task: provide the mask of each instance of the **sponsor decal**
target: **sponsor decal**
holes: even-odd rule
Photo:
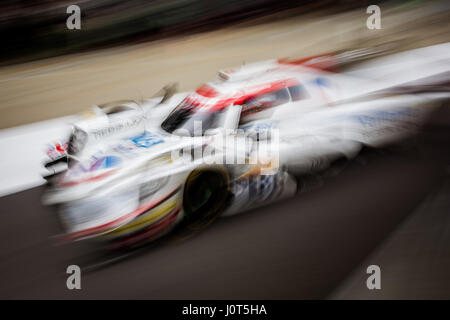
[[[235,199],[239,201],[238,199],[247,199],[247,205],[251,205],[251,203],[258,202],[262,202],[268,200],[270,196],[274,194],[282,187],[282,183],[281,178],[278,174],[266,175],[262,175],[251,173],[254,170],[250,170],[250,175],[246,174],[234,182],[232,186],[232,192],[235,196]]]
[[[125,121],[121,122],[114,123],[106,127],[104,127],[100,129],[92,131],[92,135],[97,139],[106,137],[113,134],[121,131],[124,130],[136,127],[143,121],[143,117],[134,117],[136,118],[129,119]]]
[[[66,143],[56,143],[52,145],[48,145],[47,154],[52,160],[59,158],[65,155],[67,151],[68,145],[67,141]]]
[[[115,156],[106,156],[95,160],[93,164],[90,167],[89,171],[93,171],[103,169],[107,169],[115,167],[117,167],[122,161],[119,157]]]
[[[145,148],[149,148],[157,144],[164,142],[164,140],[158,135],[147,131],[143,134],[130,139],[133,143],[139,147]]]
[[[406,107],[398,110],[391,111],[377,110],[373,111],[363,114],[357,114],[351,117],[364,126],[367,127],[373,127],[386,122],[405,122],[414,119],[415,115],[414,109]]]
[[[258,175],[250,178],[250,197],[259,202],[267,200],[270,195],[272,194],[275,189],[276,183],[276,175]]]
[[[122,159],[116,156],[103,156],[99,157],[93,156],[89,163],[85,163],[79,162],[72,166],[68,172],[69,176],[74,178],[78,176],[81,176],[89,172],[93,172],[95,171],[114,168],[118,166],[122,163]],[[83,180],[79,181],[75,181],[69,182],[63,185],[67,186],[74,185],[84,182],[92,181],[100,179],[107,176],[113,172],[106,172],[106,173]]]

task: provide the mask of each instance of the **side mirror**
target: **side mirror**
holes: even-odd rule
[[[160,102],[160,104],[164,103],[170,99],[177,91],[178,93],[178,83],[176,82],[172,83],[170,83],[163,87],[162,89],[163,97]]]

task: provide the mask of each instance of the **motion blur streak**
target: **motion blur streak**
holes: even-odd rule
[[[446,216],[449,200],[447,191],[440,190],[444,180],[442,158],[435,157],[433,162],[419,160],[415,154],[401,155],[370,154],[360,160],[371,165],[355,165],[319,189],[271,206],[234,217],[219,220],[201,233],[183,242],[172,242],[145,249],[125,258],[103,257],[89,251],[82,243],[59,246],[53,236],[59,229],[53,213],[39,204],[42,189],[38,188],[6,197],[1,200],[2,215],[0,215],[1,288],[0,297],[5,298],[183,298],[189,299],[234,298],[327,298],[352,270],[354,277],[345,281],[345,290],[340,290],[339,298],[386,298],[431,297],[448,298],[448,279],[445,275],[450,265],[448,261],[448,220]],[[365,290],[365,268],[370,262],[378,262],[384,267],[402,263],[408,271],[402,273],[393,267],[383,269],[383,290],[376,292]],[[83,290],[73,293],[65,289],[65,268],[70,264],[79,264],[83,271]],[[415,211],[419,205],[431,193],[441,192],[441,206]],[[363,260],[376,248],[383,248],[383,259]]]
[[[340,5],[318,7],[320,11],[305,10],[301,7],[237,25],[211,32],[129,46],[124,46],[82,54],[76,54],[5,67],[0,70],[0,106],[1,110],[0,129],[17,125],[80,112],[91,105],[127,98],[139,99],[153,95],[158,89],[173,81],[180,82],[180,91],[192,90],[203,82],[213,78],[218,70],[248,62],[283,57],[299,57],[346,49],[400,41],[402,50],[430,45],[447,41],[450,30],[448,23],[448,1],[434,1],[420,6],[407,5],[402,2],[383,5],[382,30],[368,30],[366,26],[367,15],[364,7],[333,15],[333,10],[342,10]],[[65,28],[66,14],[62,12],[63,18]],[[9,11],[2,10],[3,15]]]
[[[239,299],[345,299],[450,298],[450,221],[448,214],[450,207],[450,70],[450,4],[446,1],[391,1],[205,0],[129,1],[101,0],[29,2],[11,0],[0,3],[0,34],[2,41],[0,72],[0,211],[0,299],[40,298]],[[189,155],[213,145],[224,128],[245,133],[232,148],[226,145],[214,156],[242,152],[248,160],[257,147],[266,148],[275,141],[279,150],[275,174],[262,175],[262,163],[205,166],[192,160]],[[82,291],[66,289],[67,265],[80,265],[82,272]],[[382,269],[382,290],[368,290],[366,268],[373,263]],[[68,5],[81,7],[81,30],[69,30],[66,26]],[[369,29],[367,6],[378,5],[381,10],[380,29]],[[199,118],[206,130],[196,137],[189,125]],[[170,154],[189,147],[189,151],[176,161]],[[267,128],[279,130],[280,136],[261,134]]]

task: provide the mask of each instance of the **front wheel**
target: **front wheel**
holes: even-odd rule
[[[224,209],[229,192],[229,179],[228,174],[225,169],[216,168],[212,169],[194,170],[187,178],[184,190],[183,199],[183,206],[185,213],[185,222],[190,225],[201,226],[208,224],[214,220]]]

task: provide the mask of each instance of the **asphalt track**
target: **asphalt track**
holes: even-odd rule
[[[434,211],[420,210],[421,205],[442,189],[448,179],[448,127],[434,130],[434,144],[423,151],[368,153],[350,165],[338,176],[327,179],[323,185],[288,200],[232,217],[220,219],[206,229],[182,241],[172,240],[139,250],[131,254],[105,257],[83,243],[61,244],[57,234],[61,231],[53,212],[40,204],[41,187],[0,198],[0,299],[45,298],[76,299],[80,298],[193,299],[248,299],[375,298],[450,298],[450,282],[444,271],[449,269],[450,220],[446,211],[450,206],[450,200],[446,191]],[[365,262],[381,246],[385,255],[378,261],[376,255],[370,259],[370,263],[378,263],[383,271],[383,287],[378,293],[365,289]],[[71,290],[66,289],[66,267],[77,263],[82,269],[82,290]],[[426,262],[439,265],[443,278],[426,267]],[[402,274],[390,265],[403,262]],[[421,265],[408,277],[408,266]],[[408,219],[419,214],[414,228]]]

